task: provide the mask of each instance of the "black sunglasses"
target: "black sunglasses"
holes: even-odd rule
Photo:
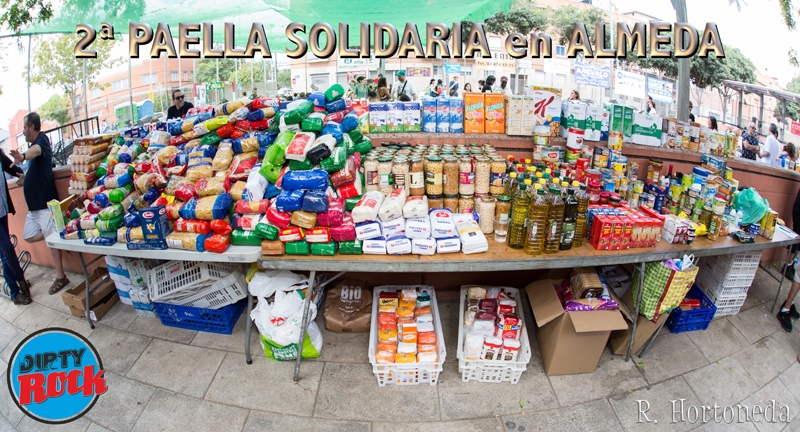
[[[183,100],[185,96],[181,95],[183,96],[178,96],[173,99],[177,100]]]

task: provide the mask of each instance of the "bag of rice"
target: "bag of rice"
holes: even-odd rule
[[[324,135],[331,135],[335,140],[337,144],[341,142],[343,134],[339,123],[332,122],[328,122],[324,127],[322,133]]]
[[[309,190],[304,195],[301,210],[314,213],[323,213],[327,211],[328,207],[328,196],[323,190]]]
[[[298,132],[294,137],[285,151],[285,158],[289,160],[294,160],[301,161],[306,159],[307,152],[310,150],[316,138],[314,133],[309,132]]]
[[[359,123],[357,114],[352,113],[348,113],[345,117],[341,123],[341,128],[344,133],[348,133],[351,131],[359,128]]]
[[[411,239],[424,239],[430,237],[431,233],[431,227],[429,217],[430,216],[426,215],[422,218],[418,218],[410,219],[406,220],[406,224],[405,231],[406,236]]]
[[[371,239],[362,241],[362,250],[364,254],[386,255],[386,240],[382,237]]]
[[[328,207],[327,211],[323,213],[319,213],[317,217],[317,225],[327,227],[338,226],[342,224],[344,213],[344,200],[340,198],[329,198]]]
[[[312,170],[308,171],[289,171],[285,173],[280,184],[280,187],[285,190],[296,190],[300,189],[307,190],[323,190],[327,189],[329,176],[328,173],[322,170]]]
[[[428,203],[427,196],[422,195],[420,196],[411,196],[407,198],[405,203],[403,207],[403,216],[408,219],[421,218],[428,214]]]
[[[234,209],[234,213],[245,214],[259,214],[264,215],[267,211],[270,204],[270,200],[264,199],[256,201],[246,201],[244,200],[236,202]]]
[[[262,238],[257,235],[254,231],[234,230],[230,233],[231,245],[252,246],[261,246]]]
[[[242,195],[242,199],[246,201],[259,201],[264,198],[268,184],[267,179],[257,170],[252,170],[248,176]]]
[[[345,95],[345,90],[341,84],[336,83],[328,87],[328,88],[324,93],[327,101],[330,102],[341,98]]]
[[[356,224],[356,238],[360,240],[365,240],[380,237],[383,235],[381,229],[381,224],[376,221],[369,221]]]
[[[261,215],[255,214],[249,214],[245,215],[233,214],[230,219],[230,224],[233,229],[237,229],[249,231],[254,231],[257,224],[261,218]]]
[[[351,241],[346,241],[338,242],[339,254],[344,255],[359,255],[363,254],[362,250],[363,246],[362,242],[359,240],[353,240]]]
[[[291,224],[308,229],[313,228],[316,224],[316,214],[307,212],[300,210],[292,212],[291,218],[290,220]]]
[[[438,239],[452,237],[458,234],[453,220],[453,213],[448,209],[431,209],[429,215],[431,226],[431,236]]]
[[[430,238],[423,239],[412,239],[412,253],[420,255],[434,255],[436,251],[436,239]]]
[[[289,228],[283,229],[279,231],[279,240],[283,242],[290,242],[297,241],[301,240],[305,238],[305,231],[302,227],[296,226],[290,226]]]
[[[381,222],[381,226],[382,232],[384,236],[389,237],[398,234],[403,234],[405,231],[405,218],[399,217],[386,222]]]
[[[405,188],[395,188],[383,202],[378,214],[379,218],[383,221],[388,221],[403,216],[403,208],[406,201],[407,194]]]
[[[325,115],[321,113],[316,112],[309,114],[306,118],[301,121],[301,127],[303,131],[314,132],[321,132],[323,128],[324,124],[324,119]]]
[[[331,235],[332,239],[339,242],[346,241],[351,241],[356,240],[356,231],[354,222],[350,213],[346,213],[340,226],[330,227]]]
[[[479,225],[475,220],[472,214],[456,214],[454,220],[462,246],[462,252],[466,254],[485,252],[488,248],[488,242],[485,236],[482,232]]]
[[[274,203],[277,209],[282,212],[291,212],[301,209],[303,200],[304,192],[301,190],[283,190],[274,201]]]
[[[412,251],[412,241],[402,234],[398,234],[390,237],[386,241],[386,252],[391,255],[397,255],[410,254]]]
[[[279,228],[271,223],[269,221],[265,214],[259,221],[256,225],[255,229],[255,233],[261,237],[268,240],[274,240],[278,239]]]
[[[288,255],[310,255],[310,248],[308,243],[304,240],[299,240],[301,241],[288,242],[284,244],[285,248],[285,253]]]
[[[384,194],[378,191],[370,191],[363,195],[356,205],[352,212],[353,222],[358,223],[377,219],[378,212],[384,200]]]
[[[204,249],[209,252],[218,253],[224,253],[228,248],[231,244],[230,234],[214,234],[207,237],[204,242]]]
[[[327,227],[316,227],[306,231],[306,241],[310,243],[331,243],[330,229]]]
[[[291,217],[291,213],[279,211],[276,206],[275,202],[273,201],[266,214],[268,222],[280,228],[286,228],[290,225]]]
[[[461,243],[459,237],[455,236],[454,237],[440,238],[436,239],[436,249],[437,253],[453,253],[457,252],[461,250]]]

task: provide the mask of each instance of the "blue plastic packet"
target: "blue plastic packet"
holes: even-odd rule
[[[330,102],[329,102],[325,105],[326,109],[329,113],[332,113],[345,110],[347,108],[345,99],[337,99],[337,100]]]
[[[342,121],[341,125],[341,129],[343,133],[348,133],[353,130],[359,127],[359,123],[358,116],[354,114],[348,114]]]
[[[136,227],[141,226],[141,224],[137,213],[129,213],[124,216],[124,225],[127,227]]]
[[[116,238],[104,237],[96,237],[84,239],[84,243],[88,245],[92,245],[111,246],[117,242]]]
[[[276,186],[272,183],[269,183],[267,187],[265,195],[265,199],[271,199],[277,196],[281,193],[281,190]]]
[[[324,190],[328,187],[328,173],[323,170],[311,170],[307,171],[288,171],[285,173],[281,182],[281,188],[285,190],[315,190],[319,189]]]
[[[282,212],[289,212],[301,209],[303,200],[304,192],[301,190],[293,190],[295,191],[284,190],[279,194],[275,200],[276,209]]]
[[[341,127],[338,123],[334,122],[328,122],[324,127],[322,131],[321,135],[325,135],[329,134],[333,136],[336,140],[337,144],[341,142],[343,133]]]
[[[325,213],[328,209],[328,197],[324,190],[310,190],[304,194],[301,210],[314,213]]]

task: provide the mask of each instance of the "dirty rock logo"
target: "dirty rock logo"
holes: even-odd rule
[[[68,423],[81,417],[92,408],[100,396],[107,391],[102,362],[96,350],[86,338],[71,330],[59,328],[51,328],[38,331],[30,335],[17,346],[9,362],[7,372],[7,382],[9,391],[15,403],[28,416],[42,423],[53,424]]]

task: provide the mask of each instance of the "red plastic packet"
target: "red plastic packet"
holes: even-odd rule
[[[206,251],[217,253],[224,253],[231,244],[230,235],[228,234],[213,234],[205,239],[204,243],[204,247]]]
[[[350,183],[341,187],[337,189],[339,196],[344,199],[355,197],[359,195],[354,183]]]
[[[252,130],[264,130],[268,128],[270,123],[270,119],[264,119],[253,122],[250,122],[250,126]]]
[[[356,239],[356,230],[350,213],[348,213],[344,216],[342,225],[336,226],[330,228],[331,234],[331,238],[336,241],[351,241]]]
[[[253,167],[258,161],[257,156],[252,158],[242,159],[236,168],[233,174],[249,174]]]
[[[329,203],[328,210],[325,212],[317,215],[317,225],[331,227],[339,226],[343,223],[344,213],[344,198],[333,198],[329,197]]]
[[[291,214],[286,212],[282,212],[278,211],[273,201],[273,203],[267,211],[266,215],[269,222],[278,227],[284,229],[289,227],[291,219]],[[355,228],[353,225],[353,234],[355,239]]]
[[[229,137],[231,139],[236,139],[241,138],[244,134],[242,131],[237,129],[238,130],[233,131]]]
[[[227,138],[235,131],[235,127],[229,123],[227,123],[216,130],[217,134],[220,138]]]
[[[196,233],[206,235],[208,235],[211,231],[210,223],[208,221],[194,220],[190,220],[179,218],[174,225],[174,230],[178,232]]]
[[[309,243],[329,243],[331,240],[330,231],[328,227],[315,227],[306,231],[306,241]]]
[[[235,205],[234,212],[240,214],[265,214],[269,208],[270,202],[267,198],[259,201],[248,202],[243,200],[239,201]]]
[[[176,146],[187,143],[188,141],[181,135],[177,135],[179,136],[172,137],[169,142],[170,147],[171,146]]]
[[[346,185],[351,184],[355,181],[356,175],[355,161],[351,158],[348,158],[344,167],[340,170],[333,173],[330,177],[332,183],[334,188],[339,188]]]
[[[174,196],[178,199],[182,201],[188,201],[196,196],[196,189],[194,184],[189,183],[185,183],[180,186],[176,188]]]
[[[184,203],[176,200],[172,203],[166,205],[166,209],[168,218],[168,220],[174,221],[179,218],[179,211],[181,207],[182,207]]]
[[[152,164],[145,162],[140,162],[135,164],[134,170],[135,172],[140,174],[149,172],[152,168]]]
[[[283,242],[289,242],[302,240],[305,236],[305,232],[304,229],[298,226],[292,226],[287,228],[283,229],[279,232],[279,240]]]
[[[332,121],[337,123],[341,123],[344,118],[346,114],[346,111],[340,111],[335,113],[329,114],[324,118],[324,123],[326,124]]]
[[[216,234],[221,235],[226,235],[232,233],[232,228],[226,220],[218,219],[210,222],[210,227],[212,231]]]
[[[244,119],[246,120],[239,120],[235,122],[235,128],[241,130],[249,131],[252,129],[251,124],[248,120]]]

